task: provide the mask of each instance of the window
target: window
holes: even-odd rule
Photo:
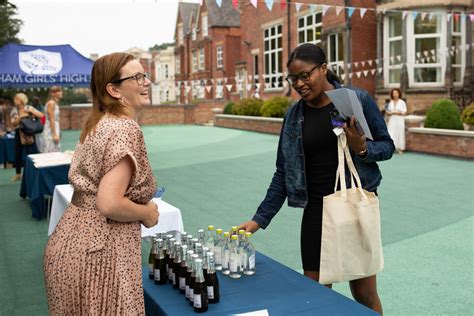
[[[253,74],[254,84],[260,83],[259,82],[259,58],[258,54],[254,54],[252,60],[253,58]]]
[[[183,28],[182,24],[179,24],[178,27],[178,42],[179,44],[183,44],[184,40]]]
[[[192,53],[192,72],[196,72],[198,69],[198,63],[197,50],[194,50]]]
[[[459,12],[455,12],[459,17],[451,17],[451,29],[452,35],[451,44],[448,46],[451,59],[452,75],[454,84],[458,85],[462,85],[464,75],[464,71],[466,62],[466,53],[465,46],[462,44],[466,42],[465,36],[466,32],[465,27],[465,23],[463,23]]]
[[[282,86],[282,55],[283,51],[282,46],[282,24],[273,26],[264,29],[264,64],[265,68],[264,72],[265,82],[265,87],[267,90],[270,89],[277,88]]]
[[[200,80],[198,89],[198,93],[197,97],[200,99],[204,99],[205,97],[205,82],[204,80]]]
[[[328,46],[328,65],[331,69],[335,69],[335,73],[339,76],[344,70],[344,53],[343,34],[339,33],[329,35]]]
[[[169,71],[168,64],[165,64],[164,67],[165,68],[164,73],[164,78],[167,79],[169,78]]]
[[[217,68],[223,68],[223,46],[221,45],[217,45],[216,47],[217,55],[216,53],[217,59]]]
[[[201,25],[202,29],[202,35],[203,37],[208,36],[208,16],[206,15],[202,15]]]
[[[403,23],[401,14],[395,14],[388,17],[388,28],[386,31],[385,38],[388,38],[388,45],[385,50],[384,68],[388,70],[386,73],[386,81],[389,86],[399,86],[402,66],[402,43],[403,39],[402,37]]]
[[[169,90],[167,89],[165,93],[165,101],[170,101]]]
[[[193,27],[192,30],[192,39],[194,42],[197,38],[197,31],[195,27]]]
[[[222,98],[223,98],[223,91],[224,87],[223,84],[223,80],[221,79],[217,79],[217,83],[215,93],[215,98],[219,99]]]
[[[199,51],[199,70],[204,70],[205,68],[204,50],[204,49],[205,48],[201,48]]]
[[[298,35],[298,44],[306,43],[310,43],[317,44],[321,42],[322,26],[322,12],[320,8],[319,11],[313,12],[307,15],[299,17],[297,23],[298,23],[298,27],[297,31]]]
[[[181,69],[180,64],[181,64],[180,59],[180,55],[176,55],[175,66],[175,68],[176,74],[180,74],[181,73]]]

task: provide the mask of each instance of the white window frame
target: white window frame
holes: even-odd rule
[[[327,39],[328,45],[327,53],[328,59],[328,63],[329,69],[333,70],[333,66],[336,66],[336,70],[335,72],[339,77],[341,74],[341,70],[343,70],[344,66],[344,56],[338,56],[339,54],[339,37],[344,35],[342,34],[344,33],[333,33],[328,35],[328,41]],[[331,37],[336,37],[335,41],[336,45],[335,50],[337,57],[336,55],[337,60],[334,61],[330,60],[331,54]],[[343,41],[344,43],[344,38]]]
[[[197,31],[196,27],[193,27],[191,33],[192,40],[195,41],[197,38]]]
[[[225,88],[224,83],[222,79],[217,79],[216,81],[215,98],[218,99],[222,99],[224,94],[224,90]],[[217,88],[220,87],[222,88]]]
[[[204,70],[205,68],[205,53],[204,48],[200,48],[199,51],[199,70]]]
[[[440,29],[439,33],[421,34],[414,34],[414,20],[412,15],[407,16],[407,57],[409,84],[410,87],[443,87],[445,83],[446,59],[443,53],[443,47],[446,47],[446,14],[437,14],[433,19],[438,19],[438,23],[440,23]],[[416,54],[416,40],[424,38],[435,38],[437,37],[439,41],[439,47],[435,51],[436,55],[440,57],[439,62],[419,64],[415,64]],[[420,68],[440,68],[440,81],[436,82],[415,82],[415,70]],[[441,49],[441,55],[439,49]]]
[[[166,64],[164,66],[164,77],[165,79],[169,79],[169,66],[170,65]]]
[[[322,9],[319,5],[317,11],[301,14],[301,15],[297,17],[296,21],[297,33],[296,33],[298,44],[299,45],[303,43],[310,43],[317,44],[321,43],[321,36],[320,34],[319,39],[316,39],[316,30],[317,28],[321,28],[321,33],[323,25],[322,20]],[[307,36],[307,31],[311,29],[313,31],[314,37],[312,41],[308,41]],[[307,24],[307,18],[312,15],[313,23],[314,24],[308,25]],[[300,32],[304,32],[304,41],[300,43],[300,38],[299,36]],[[321,22],[317,23],[316,22],[316,16],[320,14],[320,18]],[[299,23],[302,18],[304,22],[304,26],[302,27],[299,26],[300,23]]]
[[[191,55],[192,61],[192,72],[196,72],[198,69],[198,63],[197,50],[193,50]]]
[[[202,35],[204,37],[208,36],[208,18],[207,14],[203,14],[201,17],[201,21]]]
[[[183,44],[184,42],[184,35],[183,30],[183,26],[180,22],[180,24],[178,24],[178,44]]]
[[[283,59],[281,65],[278,65],[278,55],[279,53],[283,54],[283,23],[279,23],[263,28],[263,54],[264,58],[263,63],[264,73],[264,91],[280,91],[283,87],[282,74],[283,76]],[[282,40],[282,47],[277,47],[274,49],[271,48],[271,41],[276,40],[277,44],[279,36]],[[270,40],[269,51],[265,50],[265,42]],[[275,58],[275,64],[277,69],[272,69],[272,62]],[[280,84],[276,88],[273,84],[274,80]],[[275,35],[271,35],[271,29],[275,28]],[[267,29],[269,33],[269,37],[265,37],[265,32]],[[268,65],[268,70],[266,62],[267,56],[269,60]],[[278,33],[278,27],[282,28],[281,29],[281,33]],[[265,85],[269,83],[271,84],[268,89]]]
[[[403,46],[403,40],[408,40],[403,38],[403,34],[398,36],[390,37],[390,20],[391,16],[387,15],[384,19],[384,60],[383,64],[384,74],[384,78],[385,86],[391,88],[400,88],[400,82],[390,83],[390,71],[396,70],[400,69],[401,70],[403,66],[403,62],[401,61],[397,64],[392,64],[391,66],[390,59],[390,45],[392,42],[401,41],[401,45]],[[402,29],[404,22],[402,18]],[[394,57],[395,62],[397,60],[395,55]],[[398,12],[394,14],[399,14]],[[405,18],[408,19],[408,16]]]
[[[455,78],[453,78],[453,84],[456,86],[462,86],[466,67],[466,44],[467,46],[466,39],[466,24],[461,17],[462,12],[455,11],[453,12],[460,15],[459,19],[460,27],[461,27],[460,32],[454,32],[453,27],[454,29],[454,22],[455,20],[453,15],[451,18],[451,22],[450,24],[452,37],[461,37],[461,47],[455,47],[461,55],[461,64],[451,64],[451,68],[461,68],[461,81],[455,81],[454,82]],[[470,17],[466,17],[467,20]],[[446,53],[449,54],[449,51]]]
[[[179,55],[174,55],[176,56],[175,63],[175,70],[176,74],[180,74],[181,72],[181,66],[180,59],[180,55],[178,54]]]
[[[218,69],[224,67],[223,59],[224,55],[223,46],[222,44],[218,44],[217,46],[216,44],[216,64]]]

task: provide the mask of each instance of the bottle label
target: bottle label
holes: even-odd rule
[[[237,272],[237,266],[240,265],[240,259],[238,254],[231,254],[230,257],[229,264],[229,268],[231,272]]]
[[[149,264],[149,275],[153,275],[154,273],[154,265],[153,264]]]
[[[197,308],[201,308],[202,307],[201,300],[201,294],[196,294],[195,296],[194,294],[193,305],[193,306]]]
[[[180,290],[184,290],[186,287],[185,282],[185,278],[183,277],[179,277],[179,288]]]
[[[247,253],[242,253],[241,256],[241,265],[242,267],[246,267],[247,265],[248,257]]]
[[[253,253],[249,258],[249,266],[250,270],[256,269],[255,268],[255,256]]]
[[[154,280],[156,281],[160,281],[160,269],[154,269]]]
[[[208,299],[214,299],[214,287],[212,286],[207,286]]]
[[[214,248],[215,258],[215,263],[219,265],[222,263],[222,252],[220,247],[216,247]]]
[[[190,288],[189,291],[189,297],[190,301],[193,301],[194,299],[194,294],[193,289]]]
[[[190,290],[189,285],[186,285],[185,288],[185,294],[186,298],[189,298],[190,296]]]
[[[226,251],[225,249],[224,254],[222,257],[223,261],[222,259],[222,264],[223,268],[228,268],[229,263],[230,253],[227,249]]]

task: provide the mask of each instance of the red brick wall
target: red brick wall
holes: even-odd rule
[[[214,115],[214,126],[229,128],[246,130],[266,133],[275,134],[279,134],[282,126],[283,119],[278,120],[272,119],[267,121],[265,120],[259,120],[252,117],[242,117],[231,115]]]
[[[440,155],[444,155],[457,157],[474,159],[474,137],[463,137],[457,136],[414,133],[407,130],[406,135],[406,149],[410,151],[426,153]]]

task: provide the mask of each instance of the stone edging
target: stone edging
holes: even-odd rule
[[[464,137],[474,137],[474,131],[454,130],[448,129],[426,128],[418,128],[412,127],[414,128],[408,128],[408,132],[413,133],[427,134],[436,135],[453,136]]]

